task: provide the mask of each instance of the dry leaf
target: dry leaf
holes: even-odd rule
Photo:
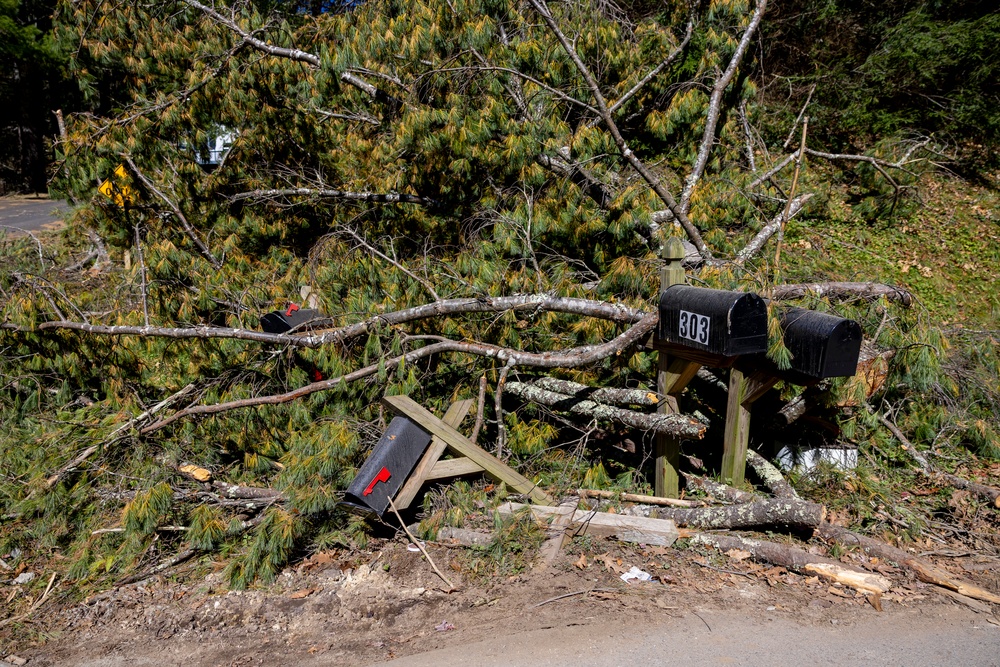
[[[728,557],[732,560],[738,562],[746,559],[750,557],[751,553],[745,550],[735,548],[725,552]]]
[[[883,610],[881,602],[881,595],[876,593],[876,594],[867,595],[867,599],[878,612],[882,612]]]
[[[587,568],[589,566],[586,554],[581,554],[579,559],[574,563],[574,566],[582,570]]]

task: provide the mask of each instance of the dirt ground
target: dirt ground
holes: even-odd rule
[[[386,541],[364,554],[330,552],[315,554],[295,569],[286,570],[273,585],[259,590],[228,591],[219,571],[204,574],[204,564],[188,566],[188,571],[106,591],[72,604],[55,596],[29,620],[0,630],[0,656],[13,654],[33,665],[251,665],[284,664],[368,665],[442,649],[454,649],[549,628],[632,623],[698,617],[707,625],[713,613],[734,612],[748,617],[786,620],[798,626],[856,627],[892,618],[904,633],[918,614],[987,628],[990,640],[1000,649],[1000,621],[985,604],[975,611],[890,568],[896,587],[877,601],[821,580],[754,563],[737,553],[724,556],[687,549],[644,547],[596,541],[586,553],[570,547],[552,565],[509,577],[461,580],[463,549],[432,544],[427,546],[435,562],[461,589],[448,594],[421,554],[401,541]],[[968,575],[996,588],[1000,564],[978,558],[952,559]],[[619,575],[635,565],[654,576],[653,581],[625,584]]]

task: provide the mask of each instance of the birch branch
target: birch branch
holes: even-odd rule
[[[756,9],[724,73],[716,80],[711,93],[703,136],[694,166],[685,183],[680,200],[680,208],[685,214],[689,211],[690,202],[694,189],[704,172],[715,140],[716,129],[722,109],[722,96],[731,82],[749,46],[753,35],[761,21],[767,4],[767,0],[758,0]]]
[[[310,384],[282,394],[263,396],[210,405],[192,406],[146,427],[139,432],[144,435],[164,427],[184,417],[215,414],[236,409],[266,405],[277,405],[287,403],[320,391],[324,391],[377,374],[382,369],[391,370],[403,363],[409,365],[436,354],[449,353],[461,353],[490,358],[520,366],[546,368],[578,368],[595,363],[633,347],[646,338],[655,326],[658,319],[656,312],[648,315],[613,340],[600,344],[542,353],[531,353],[480,343],[466,343],[444,340],[393,358],[387,359],[344,375]],[[698,422],[694,422],[703,431],[704,427]]]
[[[516,382],[507,382],[506,390],[522,399],[548,406],[554,409],[582,416],[620,423],[631,427],[653,432],[688,438],[702,438],[705,431],[705,426],[693,418],[679,414],[647,414],[605,405],[589,400],[545,390],[526,383]]]

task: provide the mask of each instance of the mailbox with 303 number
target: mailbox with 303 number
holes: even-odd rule
[[[661,341],[699,350],[713,354],[728,357],[761,353],[767,350],[767,308],[762,298],[754,294],[679,285],[673,285],[661,292],[657,338]]]

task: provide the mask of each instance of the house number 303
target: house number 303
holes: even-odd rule
[[[687,339],[702,344],[707,344],[708,342],[710,323],[710,317],[682,310],[681,309],[679,323],[679,337]]]

